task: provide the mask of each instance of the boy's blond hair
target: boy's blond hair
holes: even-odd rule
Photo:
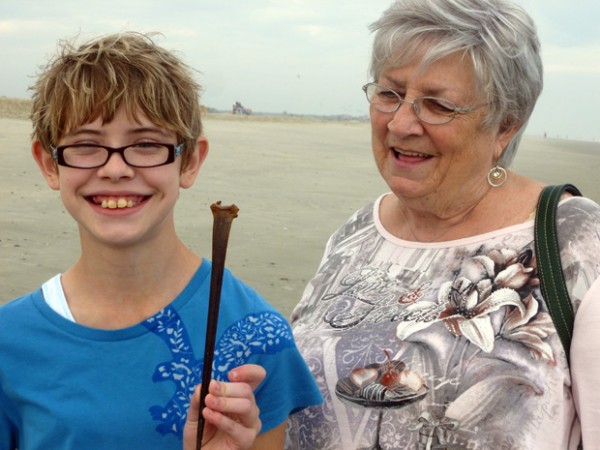
[[[179,143],[186,143],[182,158],[182,167],[184,167],[198,137],[202,133],[201,110],[199,99],[201,87],[193,78],[192,69],[172,53],[155,44],[150,35],[134,32],[125,32],[99,37],[76,47],[73,41],[60,41],[57,55],[48,62],[31,88],[33,101],[31,115],[33,126],[33,137],[40,140],[43,146],[47,150],[73,129],[101,117],[104,122],[110,122],[121,103],[131,117],[135,118],[137,113],[142,112],[155,124],[176,133]]]

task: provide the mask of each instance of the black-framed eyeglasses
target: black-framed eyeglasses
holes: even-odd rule
[[[452,101],[444,98],[429,96],[418,97],[411,101],[406,100],[403,96],[391,89],[380,85],[376,83],[367,83],[362,88],[371,106],[378,111],[385,113],[392,113],[397,111],[403,103],[407,103],[411,104],[416,115],[422,122],[435,125],[440,125],[448,123],[454,119],[457,114],[464,114],[486,105],[486,104],[471,106],[459,107]]]
[[[173,163],[178,156],[183,152],[184,147],[183,143],[176,145],[163,143],[143,142],[115,148],[98,144],[76,144],[51,147],[52,151],[52,155],[59,165],[74,168],[90,169],[104,166],[108,161],[113,153],[119,153],[128,166],[139,168],[147,168],[156,167]]]

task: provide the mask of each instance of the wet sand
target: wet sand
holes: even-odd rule
[[[354,211],[387,189],[376,170],[370,151],[370,131],[368,123],[323,121],[311,119],[250,116],[206,115],[205,131],[210,143],[210,152],[195,186],[182,192],[176,212],[177,229],[183,239],[193,250],[210,259],[212,224],[211,203],[220,200],[225,204],[235,203],[240,209],[239,217],[233,222],[226,265],[240,278],[254,287],[287,317],[318,266],[327,237]],[[47,279],[70,266],[77,258],[79,251],[77,228],[62,206],[58,193],[48,188],[30,155],[30,125],[26,118],[3,113],[0,100],[0,269],[1,303],[36,288]],[[515,171],[548,183],[572,182],[596,202],[600,201],[600,185],[595,178],[600,166],[600,143],[572,141],[526,136],[513,166]]]

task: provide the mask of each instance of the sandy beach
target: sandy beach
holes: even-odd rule
[[[226,204],[235,203],[240,209],[239,217],[233,222],[226,265],[240,278],[254,287],[287,317],[318,266],[327,238],[351,213],[387,189],[377,172],[370,152],[370,130],[367,122],[341,122],[285,117],[239,116],[214,114],[205,116],[205,131],[210,143],[210,152],[195,187],[182,192],[176,215],[177,227],[183,240],[193,249],[209,259],[211,255],[212,216],[209,205],[218,200]],[[0,98],[0,269],[1,303],[36,288],[47,279],[70,266],[78,257],[79,247],[76,225],[62,206],[58,193],[48,188],[30,154],[30,125],[24,113]],[[512,170],[548,183],[573,182],[589,197],[600,202],[600,185],[596,180],[600,164],[600,143],[573,141],[525,136]]]

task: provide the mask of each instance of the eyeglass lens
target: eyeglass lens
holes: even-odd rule
[[[407,101],[394,91],[390,89],[371,83],[365,86],[365,93],[370,104],[378,111],[388,113],[395,112],[400,107],[402,103],[411,103],[415,113],[422,121],[432,124],[443,124],[452,120],[456,113],[457,108],[455,104],[449,100],[441,98],[431,97],[419,97],[411,101]]]
[[[165,164],[170,158],[172,151],[169,145],[154,143],[145,143],[128,146],[120,149],[111,149],[100,146],[90,145],[79,145],[67,146],[62,148],[62,157],[65,163],[71,167],[86,168],[100,167],[107,163],[113,153],[120,153],[127,164],[136,167],[150,167]]]

